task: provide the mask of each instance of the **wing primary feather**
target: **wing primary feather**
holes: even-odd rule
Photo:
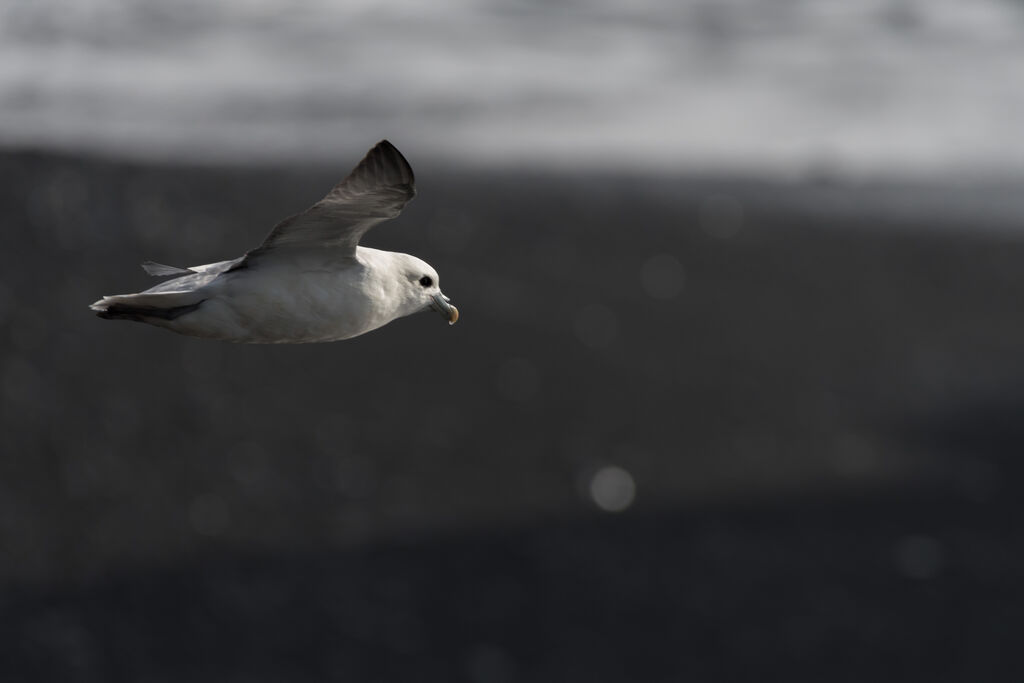
[[[326,195],[325,200],[343,199],[356,194],[367,192],[379,187],[390,186],[406,188],[410,194],[409,199],[415,194],[415,179],[413,171],[405,158],[392,143],[384,139],[372,148],[346,178],[339,183]]]

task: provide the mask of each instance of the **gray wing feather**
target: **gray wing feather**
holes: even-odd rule
[[[165,276],[190,274],[196,272],[190,269],[177,267],[158,263],[151,261],[147,261],[140,264],[144,271],[151,276],[158,277]]]
[[[349,175],[339,183],[321,200],[305,211],[282,221],[275,227],[260,246],[247,254],[247,258],[263,255],[272,250],[291,247],[320,248],[335,248],[344,256],[351,256],[364,233],[379,223],[398,216],[404,207],[415,196],[415,180],[411,167],[399,151],[388,140],[383,140],[373,147]]]
[[[244,268],[245,256],[234,259],[196,267],[186,270],[178,277],[162,282],[155,286],[142,293],[155,293],[186,292],[193,291],[211,283],[221,275]]]

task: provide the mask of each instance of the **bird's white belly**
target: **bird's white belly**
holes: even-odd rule
[[[292,271],[281,269],[260,270],[217,280],[208,287],[209,295],[195,312],[175,320],[172,328],[181,333],[244,343],[300,343],[334,341],[353,337],[379,327],[390,320],[383,311],[379,311],[371,294],[372,282],[356,273],[339,273],[335,271]]]

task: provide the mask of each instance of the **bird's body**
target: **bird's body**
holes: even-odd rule
[[[384,141],[373,148],[355,170],[322,200],[306,211],[279,223],[260,247],[239,258],[185,269],[151,263],[143,264],[149,274],[177,276],[141,293],[105,297],[91,306],[101,317],[136,320],[188,335],[245,343],[301,343],[334,341],[354,337],[384,325],[397,318],[431,308],[443,314],[453,324],[459,313],[439,290],[437,273],[430,265],[413,256],[358,246],[359,237],[370,227],[397,214],[414,193],[412,171],[395,147]]]

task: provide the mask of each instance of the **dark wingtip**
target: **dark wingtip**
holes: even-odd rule
[[[145,318],[158,318],[168,320],[172,320],[198,309],[204,300],[193,304],[164,308],[149,306],[134,306],[126,304],[111,304],[106,309],[97,311],[97,316],[104,319],[125,319],[146,322]]]
[[[371,148],[359,165],[360,167],[365,163],[379,164],[378,168],[385,173],[393,173],[397,174],[393,180],[394,184],[406,184],[414,188],[415,182],[415,177],[411,166],[402,153],[386,138],[381,140]]]

